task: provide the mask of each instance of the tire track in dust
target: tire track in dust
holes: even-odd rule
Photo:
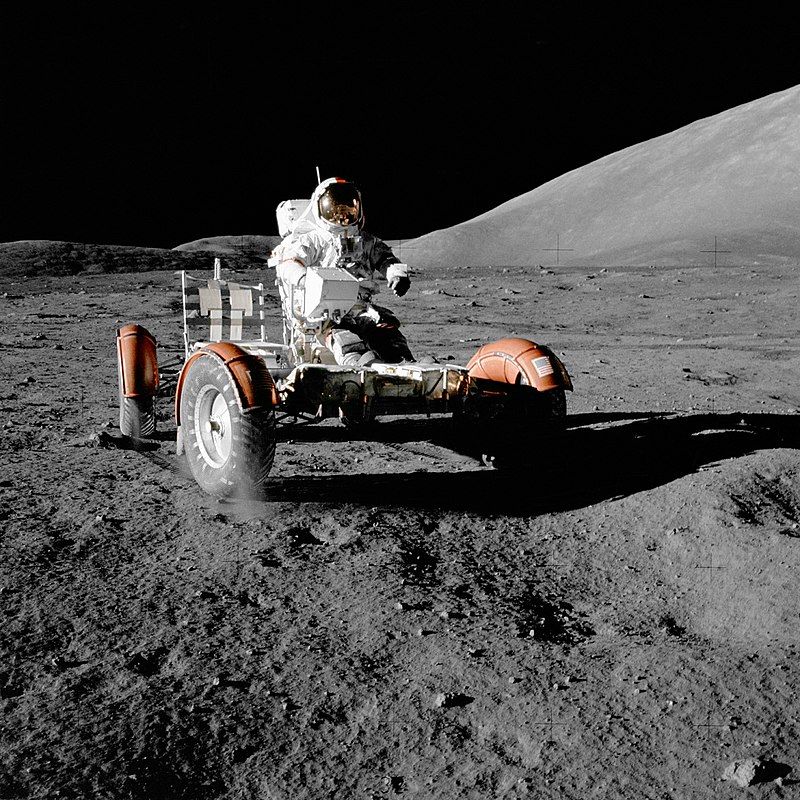
[[[371,475],[379,480],[384,479],[401,481],[417,477],[422,473],[447,474],[470,472],[488,472],[476,459],[453,452],[428,442],[410,443],[398,443],[382,442],[383,446],[401,453],[424,458],[433,469],[418,470],[396,473],[383,473],[369,472],[359,476],[364,477]],[[288,490],[291,496],[306,501],[319,498],[319,476],[310,474],[304,475],[271,478],[268,482],[268,486],[282,493]],[[195,484],[183,459],[175,454],[166,455],[155,449],[136,448],[137,453],[154,465],[193,484]],[[355,476],[351,474],[341,473],[326,476],[326,484],[331,489],[338,485],[343,489],[351,487]]]

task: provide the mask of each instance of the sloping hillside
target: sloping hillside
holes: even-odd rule
[[[448,229],[435,231],[406,244],[409,261],[417,264],[482,265],[579,264],[584,265],[713,264],[715,258],[742,265],[794,263],[800,255],[800,85],[693,123],[673,132],[608,155],[511,200],[482,215]]]

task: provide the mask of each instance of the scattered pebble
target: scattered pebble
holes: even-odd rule
[[[290,545],[294,547],[298,547],[306,545],[322,545],[323,541],[317,538],[311,531],[304,527],[294,527],[285,532],[290,541]]]

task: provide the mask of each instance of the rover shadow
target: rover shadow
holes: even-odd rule
[[[696,471],[702,467],[764,449],[800,447],[800,415],[757,414],[708,414],[686,415],[634,414],[588,414],[569,417],[565,430],[537,438],[535,431],[523,446],[524,456],[509,469],[444,473],[359,474],[278,479],[270,482],[268,500],[278,502],[321,502],[443,510],[484,514],[523,515],[574,509],[654,488]],[[463,453],[463,445],[448,432],[428,425],[418,422],[411,425],[386,426],[378,438],[387,441],[418,441],[423,438]],[[330,428],[328,432],[308,429],[304,437],[346,436],[352,440],[354,434]]]

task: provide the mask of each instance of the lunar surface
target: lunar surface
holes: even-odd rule
[[[1,569],[0,574],[0,796],[9,800],[59,798],[207,800],[361,798],[626,798],[666,800],[793,796],[800,771],[800,600],[800,356],[797,265],[716,263],[663,266],[566,266],[553,259],[525,266],[433,266],[417,270],[408,296],[390,299],[416,355],[464,364],[480,345],[511,334],[549,345],[561,356],[574,381],[563,438],[530,451],[526,466],[511,474],[493,471],[440,440],[440,420],[415,426],[384,419],[373,439],[355,439],[338,422],[281,432],[265,502],[220,502],[202,493],[175,452],[175,428],[169,398],[159,401],[157,435],[135,447],[119,433],[115,333],[122,324],[141,323],[156,336],[163,365],[182,347],[180,269],[210,269],[213,259],[203,250],[112,252],[93,247],[32,243],[0,246]],[[252,267],[270,283],[266,264],[253,259]],[[246,258],[225,265],[243,277]]]
[[[458,226],[394,245],[414,269],[411,292],[391,300],[415,355],[464,365],[480,346],[511,335],[553,347],[574,379],[564,435],[533,440],[519,469],[499,473],[479,464],[445,419],[382,419],[368,436],[334,422],[281,428],[266,501],[220,501],[201,492],[177,451],[170,393],[158,398],[156,435],[136,444],[120,433],[115,336],[120,326],[138,322],[156,337],[161,370],[175,369],[182,355],[180,270],[209,275],[217,255],[232,279],[263,280],[271,288],[271,338],[279,338],[278,303],[266,257],[278,239],[271,235],[212,237],[167,250],[43,241],[0,243],[0,609],[0,796],[5,800],[338,800],[350,798],[718,800],[725,797],[794,797],[800,777],[800,599],[800,374],[796,86],[597,161]]]

